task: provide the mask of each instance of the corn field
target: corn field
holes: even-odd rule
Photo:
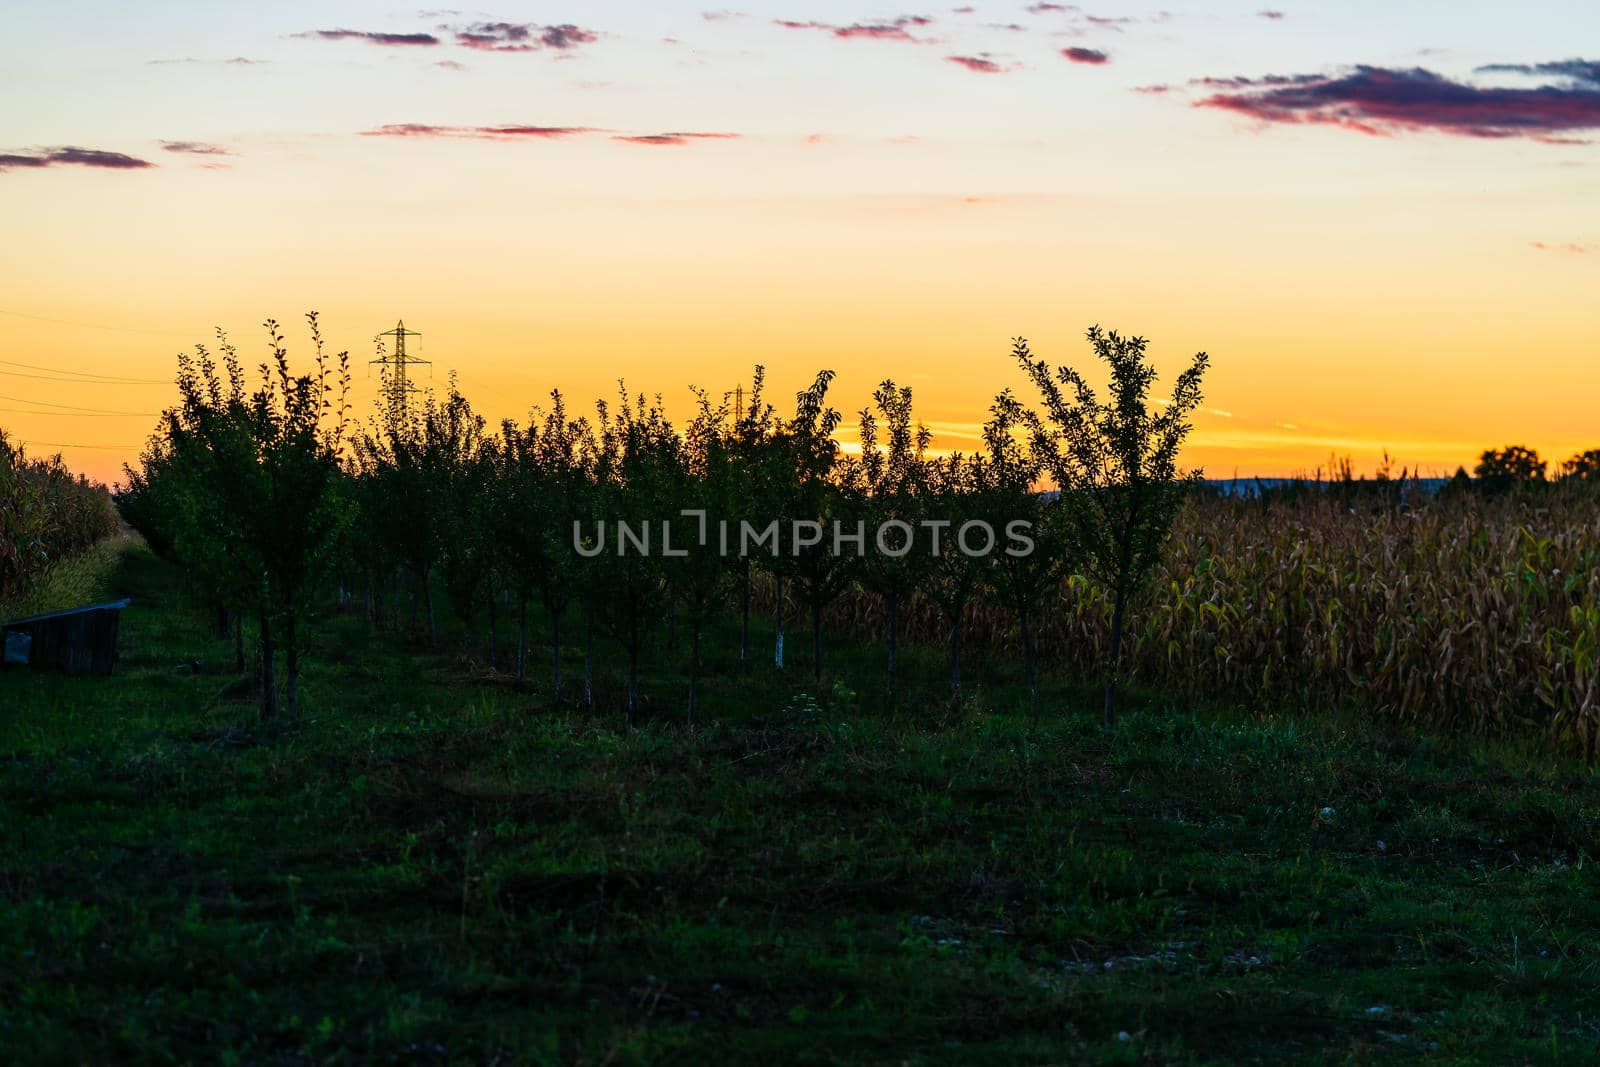
[[[31,459],[0,430],[0,604],[22,595],[49,567],[86,549],[115,532],[119,524],[107,490],[67,471],[58,456],[47,459]]]
[[[1276,504],[1196,495],[1181,512],[1154,582],[1135,606],[1126,654],[1130,676],[1150,689],[1189,696],[1326,711],[1354,709],[1476,736],[1535,728],[1576,743],[1593,756],[1600,722],[1600,511],[1590,493],[1550,491],[1522,498],[1440,500],[1415,509],[1351,509],[1332,496]],[[1112,606],[1104,588],[1076,576],[1066,578],[1041,619],[1041,662],[1070,676],[1094,679],[1105,667]],[[1011,615],[980,595],[969,607],[966,629],[973,643],[993,653],[1011,654],[1017,641]],[[864,634],[881,627],[882,606],[858,591],[836,605],[832,623]],[[908,632],[922,640],[939,640],[946,626],[935,607],[918,600],[902,616]]]

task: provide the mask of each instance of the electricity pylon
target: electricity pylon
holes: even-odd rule
[[[419,390],[410,382],[408,366],[429,365],[429,361],[409,355],[406,349],[406,338],[420,336],[419,332],[407,330],[401,319],[395,329],[378,335],[379,338],[394,337],[393,352],[386,352],[370,363],[382,366],[383,382],[382,391],[387,400],[389,417],[394,427],[404,423],[408,408],[410,396]]]

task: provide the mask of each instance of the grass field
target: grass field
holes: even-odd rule
[[[1276,711],[1181,710],[1147,694],[1109,735],[1088,696],[1050,686],[1042,726],[1030,732],[1016,679],[979,661],[962,708],[916,697],[891,710],[865,685],[810,689],[808,669],[709,670],[701,728],[680,726],[676,675],[652,677],[653,717],[630,731],[616,714],[551,708],[547,689],[414,649],[350,616],[319,623],[308,656],[304,723],[275,733],[256,726],[254,695],[166,565],[126,544],[95,592],[131,595],[119,675],[106,679],[0,674],[0,1050],[14,1063],[1050,1063],[1390,1061],[1578,1063],[1600,1058],[1600,901],[1590,853],[1600,828],[1596,778],[1577,764]],[[878,677],[878,648],[833,648],[838,679]],[[911,679],[936,694],[944,671],[937,652],[908,658]]]

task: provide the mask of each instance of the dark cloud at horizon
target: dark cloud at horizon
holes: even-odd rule
[[[1571,133],[1600,128],[1600,86],[1515,88],[1483,87],[1457,81],[1423,68],[1397,69],[1361,65],[1344,74],[1199,79],[1195,84],[1226,90],[1196,101],[1195,106],[1229,111],[1270,124],[1330,125],[1376,136],[1427,130],[1462,136],[1495,139],[1522,137],[1547,141],[1572,141]],[[1530,72],[1543,72],[1540,65],[1528,68]]]
[[[14,153],[10,154],[0,154],[0,172],[16,168],[37,169],[61,165],[72,165],[111,170],[131,170],[156,168],[155,163],[117,152],[68,146],[48,150],[33,154]]]

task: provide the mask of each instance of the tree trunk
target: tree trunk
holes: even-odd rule
[[[776,631],[774,661],[776,667],[781,670],[784,665],[783,603],[784,597],[783,582],[782,575],[775,577],[775,594],[774,617]]]
[[[298,690],[299,668],[296,612],[291,610],[286,617],[285,628],[286,676],[287,715],[290,722],[298,721]]]
[[[961,655],[962,633],[962,612],[958,609],[952,618],[949,636],[949,651],[951,692],[953,700],[959,700],[961,693]]]
[[[822,653],[822,616],[823,606],[820,593],[814,593],[812,599],[813,659],[814,679],[820,684],[822,677],[823,662]]]
[[[586,613],[585,624],[585,643],[583,667],[583,686],[585,707],[592,712],[594,707],[592,680],[593,638],[593,630],[592,621],[588,619]]]
[[[1103,724],[1108,729],[1114,726],[1117,712],[1118,687],[1120,672],[1120,652],[1124,621],[1126,594],[1118,590],[1114,602],[1109,659],[1110,663],[1110,672],[1105,684],[1103,711]]]
[[[701,648],[702,625],[701,616],[697,613],[692,624],[693,628],[687,704],[687,723],[692,728],[695,723],[696,701]]]
[[[747,557],[743,562],[741,596],[741,618],[740,659],[741,669],[747,667],[749,640],[751,585],[751,563]]]
[[[277,718],[279,710],[275,666],[276,647],[273,634],[270,615],[264,612],[261,616],[260,629],[262,702],[260,717],[263,722],[270,722]]]
[[[430,647],[438,647],[438,631],[428,571],[424,570],[422,575],[423,597],[426,612]]]
[[[1029,613],[1024,610],[1019,613],[1019,626],[1023,649],[1023,655],[1026,679],[1029,695],[1030,722],[1035,729],[1038,725],[1039,711],[1038,691],[1036,676],[1036,654],[1030,622]]]
[[[629,642],[628,652],[629,668],[626,697],[627,720],[630,727],[635,726],[639,683],[639,668],[640,652],[639,643],[636,639]]]
[[[516,668],[517,677],[521,679],[525,677],[526,667],[527,639],[527,593],[522,591],[519,595],[519,623]]]
[[[246,669],[246,660],[244,638],[242,625],[243,613],[236,610],[232,612],[232,623],[231,627],[234,644],[235,662],[235,671],[242,674]]]
[[[562,649],[561,620],[564,609],[556,609],[551,611],[552,623],[552,682],[553,700],[559,702],[562,688],[562,666],[561,659]]]
[[[898,615],[899,599],[898,594],[892,594],[887,597],[888,647],[888,689],[891,701],[896,694],[898,649]]]
[[[493,584],[491,581],[489,596],[489,662],[491,669],[498,670],[498,604],[494,592]]]

